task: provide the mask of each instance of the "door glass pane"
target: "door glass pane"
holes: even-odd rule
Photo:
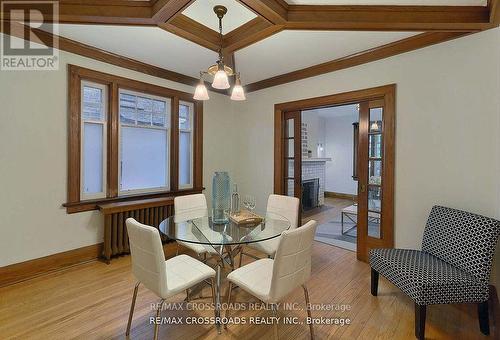
[[[370,134],[369,137],[369,157],[372,158],[381,158],[382,156],[382,134]]]
[[[288,172],[286,177],[294,177],[294,160],[287,160],[287,170]]]
[[[286,188],[287,192],[287,196],[289,196],[293,197],[294,195],[294,180],[286,180],[287,186]]]
[[[368,190],[368,236],[376,238],[381,238],[381,230],[380,226],[381,216],[381,188],[378,186],[373,186],[369,185]]]
[[[287,147],[288,151],[287,153],[287,157],[294,157],[294,139],[288,139],[286,143],[287,143]]]
[[[286,121],[286,131],[287,135],[284,137],[294,137],[294,119],[289,119],[287,120]]]
[[[383,111],[383,108],[371,108],[370,111],[370,126],[369,124],[370,129],[370,133],[375,133],[382,132]]]
[[[382,183],[382,161],[380,160],[370,160],[369,163],[369,184],[377,185],[381,185]]]

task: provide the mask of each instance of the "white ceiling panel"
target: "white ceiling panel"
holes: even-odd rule
[[[239,3],[235,0],[197,0],[184,10],[183,14],[200,23],[216,31],[219,31],[219,26],[218,19],[212,8],[217,5],[222,5],[224,6],[229,10],[223,19],[223,35],[231,31],[256,17],[254,13]]]
[[[156,66],[195,77],[199,77],[199,71],[214,63],[217,58],[216,53],[161,29],[157,27],[90,25],[59,24],[59,35],[74,40],[111,52]]]
[[[418,5],[437,6],[441,5],[448,6],[487,6],[487,0],[356,0],[358,1],[348,0],[286,0],[287,4],[304,5],[402,5]]]
[[[375,32],[353,31],[283,31],[235,53],[235,57],[237,70],[241,73],[242,81],[246,84],[332,60],[343,57],[415,35],[420,32]]]

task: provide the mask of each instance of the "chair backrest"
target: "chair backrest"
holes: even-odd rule
[[[266,212],[269,216],[273,216],[279,218],[279,216],[283,216],[289,220],[291,224],[290,229],[294,229],[298,226],[299,200],[298,198],[294,197],[272,194],[268,198],[267,208],[267,212]]]
[[[204,194],[193,194],[191,195],[179,196],[174,198],[174,218],[175,222],[181,222],[196,218],[208,216],[207,204],[206,199]]]
[[[434,206],[431,211],[424,232],[422,244],[422,250],[431,254],[471,274],[483,283],[488,284],[490,277],[492,262],[500,230],[500,222],[490,218],[467,212],[441,206]]]
[[[274,258],[273,271],[271,281],[271,286],[269,295],[272,302],[279,301],[297,287],[305,283],[311,275],[311,254],[313,241],[317,225],[317,221],[311,220],[301,227],[285,231],[281,235],[281,239]]]
[[[126,222],[132,260],[132,271],[137,280],[141,282],[144,286],[152,291],[156,294],[161,297],[165,295],[167,288],[167,278],[165,262],[165,258],[159,232],[156,228],[142,224],[132,218],[128,218]]]

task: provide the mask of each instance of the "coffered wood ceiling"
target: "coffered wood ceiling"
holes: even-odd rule
[[[162,76],[185,74],[184,83],[191,83],[197,72],[215,61],[215,52],[219,49],[218,22],[211,9],[214,3],[226,5],[230,11],[224,20],[223,52],[227,62],[236,64],[252,83],[246,85],[248,92],[365,63],[498,26],[500,21],[499,0],[287,0],[61,0],[59,21],[68,25],[61,25],[60,32],[65,37],[64,44],[71,53],[71,46],[85,45],[85,54],[94,48],[100,53],[111,53],[117,57],[125,55],[124,68],[133,61],[143,66],[151,63],[153,69],[163,68]],[[4,21],[19,19],[9,17],[7,13],[1,13]],[[368,32],[337,32],[333,31],[372,31]],[[95,27],[74,24],[97,25]],[[46,18],[52,19],[46,12]]]

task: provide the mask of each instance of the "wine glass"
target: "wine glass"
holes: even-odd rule
[[[255,208],[256,206],[256,200],[255,196],[249,195],[248,198],[248,208],[252,213]]]
[[[243,199],[243,203],[242,201],[244,208],[245,206],[246,210],[249,210],[249,205],[250,197],[249,195],[245,195]]]

